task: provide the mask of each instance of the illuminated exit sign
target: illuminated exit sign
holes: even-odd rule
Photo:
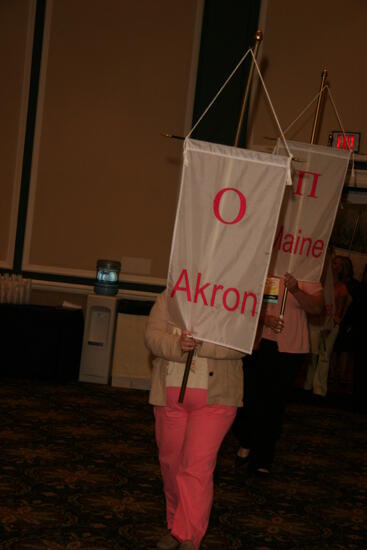
[[[360,132],[345,132],[345,133],[338,131],[332,131],[331,136],[330,145],[339,149],[350,150],[358,153],[360,146]]]

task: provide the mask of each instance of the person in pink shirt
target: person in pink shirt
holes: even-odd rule
[[[281,433],[282,422],[288,394],[303,362],[309,351],[309,337],[307,315],[320,315],[325,307],[321,283],[309,283],[297,281],[292,274],[286,273],[284,278],[271,278],[273,291],[271,302],[263,304],[258,331],[258,343],[255,351],[244,358],[244,407],[238,411],[233,430],[240,444],[236,459],[239,464],[248,463],[250,472],[265,476],[270,474],[275,452],[276,443]],[[280,314],[284,288],[288,288],[288,292],[283,319]]]

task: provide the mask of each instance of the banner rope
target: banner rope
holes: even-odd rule
[[[309,103],[299,114],[284,130],[284,134],[286,134],[294,125],[307,111],[313,104],[318,98],[320,94],[322,94],[326,86],[319,91]]]
[[[185,139],[189,138],[193,132],[210,109],[214,103],[223,91],[234,75],[238,69],[245,60],[249,53],[250,53],[251,49],[249,49],[240,60],[229,76],[211,101],[206,108],[195,124],[191,129],[187,135]]]
[[[336,117],[343,134],[343,135],[346,140],[347,149],[349,149],[351,153],[351,161],[352,165],[351,170],[351,179],[355,184],[355,165],[354,167],[355,159],[355,155],[354,151],[350,149],[350,147],[346,138],[346,134],[335,102],[331,91],[329,86],[325,85],[314,97],[309,103],[290,124],[285,128],[284,133],[285,135],[294,125],[307,111],[323,92],[326,90],[331,102]]]
[[[282,129],[280,125],[279,121],[272,103],[270,97],[254,54],[253,50],[250,48],[244,55],[238,63],[217,93],[208,105],[202,114],[186,136],[185,139],[188,139],[215,102],[232,78],[238,69],[245,60],[249,53],[251,53],[253,60],[255,66],[260,80],[269,103],[271,110],[277,125],[285,148],[290,158],[294,157],[293,156],[289,149]]]
[[[345,131],[342,123],[333,97],[330,88],[326,85],[327,89],[328,95],[330,98],[335,114],[337,118],[344,137],[347,138],[346,137]],[[346,139],[346,143],[348,148],[351,152],[351,159],[352,163],[351,172],[351,179],[356,186],[355,162],[355,155],[354,151],[350,149],[349,145]]]
[[[282,129],[277,116],[275,112],[275,110],[271,101],[269,93],[267,89],[259,68],[258,64],[252,50],[251,50],[253,58],[254,63],[258,73],[259,78],[263,86],[264,91],[269,103],[271,109],[279,130],[284,146],[290,158],[294,158],[290,150],[286,141],[285,136]]]

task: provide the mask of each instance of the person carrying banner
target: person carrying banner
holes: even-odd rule
[[[248,463],[250,472],[264,477],[270,474],[277,441],[280,435],[287,396],[301,366],[309,351],[309,339],[307,314],[318,315],[322,313],[324,306],[323,292],[321,283],[312,283],[298,282],[293,275],[286,273],[284,278],[272,278],[273,293],[271,302],[263,305],[259,325],[259,343],[252,355],[246,356],[244,363],[245,380],[244,407],[238,411],[233,430],[240,444],[236,459],[239,464]],[[284,319],[280,317],[281,299],[285,287],[289,290],[284,312]]]
[[[156,440],[158,448],[166,502],[166,513],[168,532],[157,544],[159,550],[197,550],[207,529],[213,498],[213,474],[219,448],[235,417],[237,408],[243,404],[243,387],[242,352],[210,343],[197,341],[189,330],[180,330],[169,323],[166,303],[167,295],[166,290],[158,296],[148,319],[145,335],[145,343],[154,356],[151,387],[149,401],[154,407]],[[193,360],[183,403],[178,402],[187,353],[195,348],[195,355]]]

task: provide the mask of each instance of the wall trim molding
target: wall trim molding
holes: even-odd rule
[[[193,116],[195,96],[197,76],[199,61],[201,37],[204,9],[205,0],[198,0],[195,20],[194,41],[192,47],[192,55],[191,64],[186,103],[185,124],[185,135],[187,135],[193,126]]]
[[[21,192],[23,163],[27,122],[27,117],[32,65],[33,42],[36,14],[36,0],[31,0],[28,4],[27,27],[27,34],[25,44],[25,52],[23,69],[22,88],[22,95],[19,114],[18,125],[18,130],[15,159],[15,163],[13,179],[13,185],[10,216],[8,245],[7,250],[6,259],[0,261],[0,266],[10,270],[13,268],[16,242],[19,208],[19,204]]]
[[[62,292],[80,295],[88,295],[94,293],[93,285],[70,283],[59,281],[37,280],[32,279],[32,289],[49,292]],[[130,299],[143,300],[147,298],[151,299],[155,299],[160,292],[160,289],[155,292],[140,290],[119,289],[117,296],[120,298],[126,298]]]
[[[112,387],[128,388],[132,389],[145,390],[150,390],[151,386],[151,380],[147,378],[139,378],[135,377],[133,378],[125,376],[112,375],[111,384]]]
[[[69,268],[62,268],[54,266],[48,266],[32,264],[24,264],[22,271],[27,273],[46,274],[51,276],[55,275],[59,277],[70,277],[80,279],[85,279],[86,281],[95,280],[96,274],[96,270],[85,270]],[[130,283],[144,285],[149,285],[166,286],[166,279],[150,276],[131,274],[121,272],[119,278],[119,283]]]
[[[32,162],[30,176],[28,202],[27,213],[25,227],[24,244],[22,258],[22,269],[28,269],[28,265],[30,256],[35,200],[37,188],[36,184],[38,171],[38,166],[40,146],[40,140],[42,128],[43,116],[43,111],[45,95],[45,87],[48,59],[50,36],[50,31],[52,15],[53,0],[47,0],[45,11],[45,18],[43,31],[42,52],[39,81],[38,89],[37,112],[34,134],[33,145]]]

